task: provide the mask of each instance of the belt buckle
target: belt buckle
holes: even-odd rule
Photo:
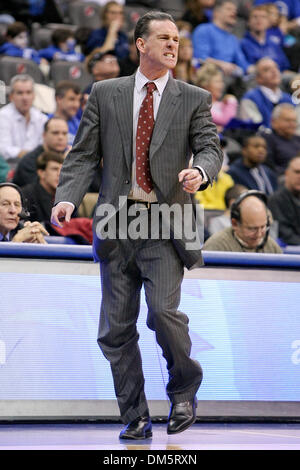
[[[137,204],[138,204],[143,207],[139,207],[139,210],[149,210],[151,205],[151,203],[146,201],[141,201],[139,202],[138,200]]]

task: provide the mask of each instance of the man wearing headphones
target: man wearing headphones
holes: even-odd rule
[[[23,208],[22,194],[20,188],[15,184],[7,182],[7,183],[0,183],[0,242],[10,241],[20,243],[26,242],[31,243],[40,243],[45,244],[44,235],[50,235],[39,222],[25,222],[23,226],[19,223],[24,213]]]
[[[204,243],[203,250],[210,251],[252,252],[269,253],[283,253],[278,244],[269,236],[269,229],[270,223],[267,206],[267,200],[266,196],[262,191],[250,190],[241,194],[231,206],[231,226],[213,235]]]

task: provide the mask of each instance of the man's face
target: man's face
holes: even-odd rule
[[[254,137],[250,139],[249,139],[246,147],[243,148],[243,154],[244,160],[252,166],[253,164],[254,166],[264,162],[266,158],[267,152],[267,147],[265,139],[261,137]]]
[[[18,191],[12,187],[7,186],[0,188],[0,232],[5,235],[12,230],[16,228],[19,222],[19,215],[22,209],[21,197]]]
[[[226,2],[216,11],[217,19],[219,19],[225,25],[233,27],[236,23],[237,17],[237,9],[236,5],[230,2]]]
[[[243,211],[243,207],[240,207],[241,215],[241,221],[239,222],[234,219],[232,221],[232,226],[235,233],[237,237],[243,241],[250,249],[255,249],[262,243],[266,233],[267,227],[267,215],[266,210],[262,205],[261,210],[253,211],[248,209]]]
[[[137,38],[137,45],[140,51],[141,57],[141,66],[143,64],[147,69],[153,73],[159,73],[160,76],[176,66],[178,56],[179,38],[178,30],[175,24],[169,20],[152,20],[149,25],[149,35],[145,38]]]
[[[66,91],[65,95],[62,97],[57,97],[57,106],[59,110],[67,119],[71,119],[72,118],[76,115],[79,109],[80,105],[81,94],[77,94],[72,90],[71,89]]]
[[[256,80],[259,85],[265,86],[271,88],[280,86],[281,78],[280,71],[277,64],[271,59],[265,59],[261,63],[257,65],[257,73]]]
[[[53,119],[49,122],[47,131],[44,132],[43,136],[44,142],[44,146],[46,150],[53,151],[61,153],[64,152],[67,146],[68,138],[68,126],[66,122],[62,119]]]
[[[281,136],[287,139],[291,138],[295,135],[297,127],[297,115],[295,110],[286,108],[288,109],[282,109],[279,116],[275,119],[272,120],[272,128]]]
[[[12,90],[10,94],[10,101],[14,104],[17,109],[22,115],[26,115],[29,111],[32,106],[34,98],[34,93],[33,86],[32,82],[28,81],[18,81],[14,83]]]
[[[40,178],[40,184],[51,194],[55,192],[59,182],[59,177],[62,165],[62,164],[55,161],[49,161],[47,165],[45,170],[38,170],[39,180]]]
[[[286,170],[285,175],[285,186],[293,193],[299,195],[300,193],[300,157],[295,159],[291,162]]]
[[[252,11],[249,18],[249,26],[250,30],[256,32],[256,33],[260,32],[265,31],[268,29],[269,25],[269,20],[268,16],[267,11],[263,10],[258,10],[258,9]]]
[[[114,78],[118,77],[120,70],[120,68],[116,57],[112,55],[108,54],[107,54],[100,60],[96,62],[92,69],[92,73],[95,81],[99,81],[107,79]]]

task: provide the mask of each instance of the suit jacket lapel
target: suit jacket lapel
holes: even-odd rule
[[[128,77],[128,80],[118,87],[114,100],[116,112],[116,116],[118,123],[120,134],[122,141],[127,167],[131,171],[132,158],[132,154],[133,114],[133,95],[135,79],[135,75],[131,75],[133,76]]]
[[[171,77],[170,77],[163,93],[157,115],[152,137],[150,146],[149,155],[150,161],[155,153],[160,147],[165,137],[172,122],[174,116],[177,111],[179,106],[181,103],[181,92],[178,87],[176,81]]]

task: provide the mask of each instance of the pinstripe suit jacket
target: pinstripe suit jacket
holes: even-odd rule
[[[103,177],[97,205],[108,203],[118,208],[119,196],[128,196],[131,187],[133,106],[133,98],[135,75],[131,76],[97,82],[93,87],[71,151],[66,158],[61,171],[59,185],[56,192],[55,204],[61,201],[70,201],[78,208],[102,159],[103,165]],[[221,167],[223,157],[215,127],[212,121],[210,112],[211,100],[209,93],[201,89],[176,80],[170,77],[162,96],[153,132],[149,153],[151,173],[157,198],[160,203],[175,204],[191,204],[191,196],[183,191],[182,184],[178,182],[178,173],[187,167],[192,153],[194,157],[194,165],[200,165],[206,172],[210,183],[216,177]],[[176,249],[184,264],[190,269],[202,264],[201,250],[187,250],[185,237],[180,240],[171,237]],[[102,216],[95,215],[94,220],[94,255],[96,260],[103,260],[108,254],[109,241],[100,239],[95,233],[97,225]]]

